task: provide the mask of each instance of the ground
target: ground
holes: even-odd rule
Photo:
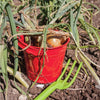
[[[70,88],[63,90],[57,90],[50,95],[46,100],[100,100],[100,89],[99,89],[95,87],[97,84],[93,77],[92,77],[90,73],[88,74],[90,75],[86,75],[86,74],[82,68],[75,82]],[[24,96],[17,91],[14,85],[13,79],[11,75],[9,75],[10,80],[9,81],[8,95],[8,99],[6,100],[26,100]],[[89,49],[85,49],[83,50],[86,55],[93,61],[97,64],[100,65],[100,53],[99,49],[95,48],[96,49],[93,48]],[[42,90],[43,92],[43,89],[49,85],[45,83],[44,88],[43,88],[36,87],[37,83],[33,88],[29,90],[29,93],[32,98],[36,97]],[[72,62],[75,58],[74,55],[74,50],[71,50],[67,49],[64,61],[64,65],[69,57],[70,58],[72,59]],[[99,13],[93,17],[94,26],[98,28],[99,30],[100,28],[100,13]],[[31,84],[31,82],[27,77],[25,71],[25,67],[22,63],[23,67],[22,70],[24,79],[30,84]],[[94,3],[100,8],[100,0],[88,0],[89,2]],[[89,42],[88,41],[88,37],[83,35],[80,35],[83,37],[81,41],[82,41],[83,44],[86,43],[85,41]],[[95,70],[99,77],[100,77],[100,68],[96,67],[92,65],[92,66]],[[2,93],[0,93],[0,100],[5,100],[5,95]],[[19,86],[25,91],[27,91],[27,89],[22,86],[19,82],[17,82],[18,86]],[[1,77],[0,79],[3,84],[3,81]],[[70,44],[71,43],[74,41],[70,40]],[[85,40],[84,41],[84,36],[87,39]],[[87,72],[89,72],[87,68],[86,67]],[[23,99],[20,98],[23,96]],[[21,61],[23,61],[22,59]]]

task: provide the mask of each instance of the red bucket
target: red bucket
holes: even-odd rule
[[[70,39],[69,37],[66,41],[66,43],[61,46],[53,48],[50,48],[46,49],[46,52],[44,66],[42,72],[40,75],[38,81],[37,79],[37,83],[50,83],[56,81],[56,80],[59,76],[61,74],[63,63],[64,58],[66,49],[67,48],[67,44],[68,44]],[[41,47],[31,46],[25,50],[24,53],[26,68],[27,74],[29,79],[33,80],[31,81],[36,81],[34,80],[38,77],[37,76],[39,73],[43,64],[43,50],[42,48],[40,52],[40,48]],[[18,38],[18,42],[19,48],[20,46],[23,50],[27,45],[24,41],[24,36],[20,36],[19,40]]]

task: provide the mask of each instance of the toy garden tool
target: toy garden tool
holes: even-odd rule
[[[62,73],[58,79],[56,79],[58,80],[54,82],[49,86],[40,94],[33,100],[44,100],[53,92],[57,89],[66,89],[70,87],[72,85],[76,78],[79,72],[82,65],[82,62],[80,63],[75,75],[74,76],[70,82],[67,82],[70,77],[71,74],[75,66],[76,62],[75,60],[67,76],[63,81],[62,79],[63,75],[64,75],[69,64],[71,60],[69,59]]]

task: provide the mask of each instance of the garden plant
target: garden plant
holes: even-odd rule
[[[83,49],[96,48],[100,49],[100,33],[99,35],[100,30],[93,26],[92,23],[92,16],[98,14],[100,9],[97,6],[85,1],[86,0],[16,0],[20,4],[15,4],[15,0],[1,0],[0,3],[0,74],[2,77],[4,81],[5,87],[4,89],[0,88],[0,92],[4,92],[6,100],[7,100],[7,91],[9,90],[8,86],[9,82],[9,74],[11,74],[14,78],[15,87],[16,87],[18,91],[24,95],[25,95],[30,99],[39,100],[43,95],[43,100],[49,96],[55,89],[64,89],[69,88],[75,80],[77,75],[79,72],[80,68],[83,69],[86,74],[87,75],[91,74],[93,77],[96,83],[96,88],[100,89],[100,81],[99,77],[93,68],[92,65],[98,67],[96,68],[100,68],[100,65],[97,64],[93,61],[84,53]],[[65,42],[70,36],[70,40],[74,40],[73,44],[69,43],[67,49],[72,50],[74,50],[75,59],[74,59],[77,64],[80,65],[77,69],[76,73],[70,84],[70,82],[67,82],[74,67],[75,65],[72,66],[67,77],[65,81],[61,79],[64,75],[66,71],[66,66],[64,69],[61,74],[59,78],[43,91],[40,95],[35,98],[30,98],[29,96],[29,92],[28,90],[34,86],[39,78],[39,77],[43,70],[45,63],[45,58],[47,57],[46,52],[47,47],[51,48],[56,47],[56,43],[58,43],[57,46],[62,46]],[[20,66],[20,60],[21,56],[19,56],[20,52],[27,50],[30,46],[31,45],[39,47],[40,47],[40,52],[42,48],[43,50],[43,62],[42,67],[36,79],[32,84],[31,87],[24,79],[21,74],[22,72],[18,70],[23,66]],[[90,45],[81,45],[81,34],[82,32],[89,37]],[[23,34],[25,41],[28,45],[24,48],[19,50],[18,44],[18,40]],[[16,78],[27,90],[28,88],[27,93],[17,85]],[[53,37],[50,42],[49,40],[48,42],[48,37]],[[68,67],[69,60],[66,61]],[[62,82],[64,82],[64,86],[61,86]],[[91,8],[87,8],[86,5],[90,7]],[[57,41],[53,43],[53,40]],[[56,87],[60,85],[61,87]],[[94,9],[96,9],[95,13]]]

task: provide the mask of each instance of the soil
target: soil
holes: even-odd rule
[[[100,88],[97,88],[96,86],[97,84],[93,77],[92,77],[90,73],[88,73],[89,75],[86,74],[83,69],[81,69],[76,80],[73,85],[69,88],[68,89],[60,90],[58,89],[53,92],[46,100],[100,100]],[[13,79],[11,75],[9,75],[9,83],[8,90],[7,94],[8,98],[7,100],[26,100],[26,97],[19,93],[14,84]],[[100,52],[98,48],[91,48],[87,49],[83,49],[84,53],[93,61],[97,64],[100,65]],[[29,90],[30,97],[34,98],[33,99],[50,84],[45,84],[43,88],[37,87],[37,84],[35,84],[33,88]],[[73,50],[67,49],[63,65],[65,66],[65,64],[69,57],[70,59],[71,57],[72,63],[71,61],[71,65],[75,59],[74,53],[76,52]],[[32,83],[28,78],[27,79],[25,67],[23,63],[24,63],[24,59],[20,59],[20,62],[21,70],[23,73],[23,78],[30,84]],[[93,22],[94,26],[100,29],[100,13],[99,13],[93,17]],[[87,44],[89,44],[88,39],[88,38],[85,34],[85,37],[82,33],[81,36],[82,40],[81,41],[82,45]],[[97,5],[100,9],[100,0],[87,0],[90,2]],[[100,77],[100,68],[97,67],[91,64],[98,76]],[[17,85],[25,91],[27,91],[27,89],[21,85],[18,81],[16,81]],[[4,93],[0,93],[0,100],[5,100],[5,96]],[[0,83],[0,87],[3,88],[4,88],[3,85],[4,83],[2,77],[0,77],[1,82]],[[74,42],[73,41],[71,38],[70,43],[70,44]],[[87,72],[89,72],[89,70],[84,66],[85,67]],[[67,73],[70,68],[69,66],[69,68],[66,72],[66,76],[67,74]],[[20,54],[21,55],[23,55],[22,51]],[[74,69],[73,76],[75,72],[75,70]]]

